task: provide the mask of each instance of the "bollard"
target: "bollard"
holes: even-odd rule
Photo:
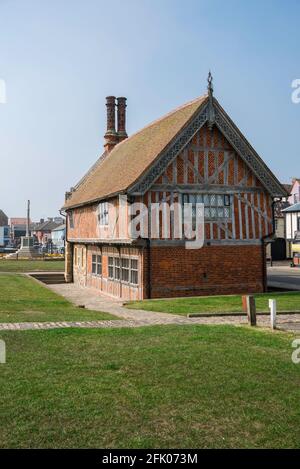
[[[276,329],[276,321],[277,305],[277,301],[273,299],[269,299],[270,317],[271,323],[271,327],[273,330]]]
[[[255,300],[254,296],[250,295],[246,297],[247,305],[247,311],[248,321],[249,325],[254,326],[256,326],[256,309]]]
[[[6,346],[5,341],[0,339],[0,362],[1,364],[5,364],[6,362]]]
[[[242,297],[242,310],[243,312],[247,312],[247,297],[248,296],[244,295]]]

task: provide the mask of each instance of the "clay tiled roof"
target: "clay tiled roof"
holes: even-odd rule
[[[75,190],[62,208],[66,209],[86,204],[125,191],[141,177],[144,173],[159,156],[166,146],[170,143],[183,127],[187,125],[199,108],[207,101],[208,97],[205,95],[176,109],[160,119],[155,121],[141,130],[117,145],[105,158],[101,158],[75,187]]]
[[[45,232],[49,232],[61,225],[61,223],[58,223],[52,220],[47,220],[46,222],[40,223],[35,224],[34,229],[34,231]]]

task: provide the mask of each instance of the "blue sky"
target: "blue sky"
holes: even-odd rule
[[[102,152],[105,127],[105,96],[110,94],[128,97],[128,130],[129,134],[174,108],[206,92],[206,79],[209,67],[213,72],[215,96],[276,175],[285,183],[293,176],[300,176],[299,159],[300,155],[299,140],[300,106],[291,102],[291,82],[300,76],[299,47],[300,1],[289,1],[200,0],[84,0],[0,0],[0,78],[6,82],[7,102],[0,105],[0,207],[10,216],[23,216],[26,210],[26,199],[31,198],[33,219],[56,215],[64,200],[64,192],[77,181]]]

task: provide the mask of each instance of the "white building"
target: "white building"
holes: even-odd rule
[[[286,240],[288,241],[290,249],[290,257],[294,257],[294,263],[298,264],[298,256],[295,255],[296,253],[300,253],[300,202],[299,202],[283,210],[285,216],[286,232]],[[295,261],[295,257],[296,257],[296,262]],[[299,260],[300,262],[300,257]]]
[[[59,251],[64,248],[65,244],[66,226],[65,224],[61,224],[52,230],[51,235],[52,242],[53,244],[53,248]]]

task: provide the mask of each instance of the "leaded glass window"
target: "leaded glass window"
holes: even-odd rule
[[[193,204],[192,210],[193,218],[193,226],[196,212],[196,203],[204,203],[204,215],[205,219],[214,220],[225,219],[229,219],[231,216],[231,196],[226,194],[227,195],[219,194],[197,194],[199,195],[191,194],[184,194],[183,199],[183,203],[189,203]]]

